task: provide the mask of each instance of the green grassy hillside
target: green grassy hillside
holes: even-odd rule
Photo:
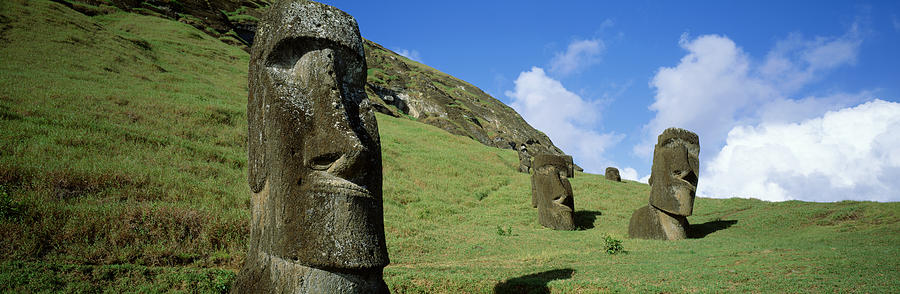
[[[246,179],[246,85],[247,53],[183,23],[122,12],[87,16],[50,1],[0,0],[0,183],[0,292],[227,292],[244,258],[249,226],[249,191]],[[579,173],[572,180],[579,231],[563,232],[542,228],[530,203],[529,175],[514,172],[518,160],[514,151],[488,147],[467,137],[455,136],[433,126],[378,114],[384,164],[385,230],[392,264],[385,268],[385,279],[394,293],[591,292],[894,292],[900,288],[900,203],[845,202],[823,203],[698,199],[691,221],[696,238],[671,242],[627,239],[627,226],[631,211],[647,203],[648,185],[632,182],[610,182],[597,175]],[[607,255],[607,240],[621,240],[626,254]]]

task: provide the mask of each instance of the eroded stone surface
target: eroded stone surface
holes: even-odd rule
[[[245,264],[235,284],[234,292],[351,293],[387,292],[381,277],[382,268],[389,263],[383,230],[381,153],[377,125],[372,108],[365,94],[366,66],[362,42],[356,22],[351,16],[333,7],[309,1],[279,1],[271,6],[268,13],[260,22],[250,59],[248,112],[249,138],[249,183],[253,193],[250,246]]]
[[[629,225],[629,236],[632,238],[649,239],[664,240],[677,240],[686,238],[686,234],[689,224],[685,216],[671,215],[650,205],[647,205],[636,210],[631,217]]]
[[[605,179],[613,181],[621,182],[621,179],[618,169],[614,167],[607,167],[605,171]]]
[[[539,221],[543,226],[557,230],[575,230],[574,217],[574,201],[572,188],[568,180],[569,168],[567,159],[563,156],[546,154],[535,155],[533,164],[534,172],[532,176],[533,192],[533,200],[537,204],[539,216]]]
[[[699,139],[695,133],[683,129],[673,128],[668,128],[658,138],[658,142],[655,146],[650,181],[651,187],[650,204],[671,214],[686,216],[691,216],[699,174]]]

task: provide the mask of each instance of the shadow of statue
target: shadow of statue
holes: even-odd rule
[[[557,269],[526,275],[519,277],[508,279],[495,285],[494,289],[494,293],[500,294],[507,293],[551,293],[547,285],[550,282],[554,280],[562,280],[571,278],[575,270],[566,268],[568,269]]]
[[[726,229],[731,226],[738,222],[737,220],[715,220],[700,224],[691,224],[688,233],[688,238],[696,239],[703,238],[708,235],[719,230]]]
[[[576,211],[574,216],[574,220],[575,224],[577,230],[585,230],[594,228],[594,222],[598,216],[603,214],[599,211],[589,211],[583,210],[581,211]]]

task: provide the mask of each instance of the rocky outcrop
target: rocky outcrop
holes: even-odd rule
[[[469,137],[489,146],[508,149],[519,149],[523,144],[530,154],[563,154],[545,134],[533,128],[511,108],[487,94],[477,87],[420,63],[408,59],[374,42],[367,40],[365,44],[368,71],[367,92],[379,111],[397,117],[406,117],[441,128],[451,133]]]

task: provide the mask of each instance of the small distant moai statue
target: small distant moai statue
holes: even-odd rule
[[[564,156],[547,154],[541,154],[534,157],[534,172],[532,176],[532,181],[534,189],[533,194],[533,201],[537,202],[539,217],[539,221],[542,226],[557,230],[575,230],[574,217],[574,201],[572,188],[568,180],[568,171],[567,160]]]
[[[671,240],[682,239],[686,238],[689,225],[686,217],[691,215],[698,181],[699,169],[699,137],[694,133],[680,128],[668,128],[658,138],[658,142],[655,146],[650,181],[651,189],[649,205],[638,209],[633,213],[629,226],[629,235],[633,238]]]
[[[567,175],[565,175],[569,178],[574,178],[575,172],[575,166],[573,161],[573,157],[570,155],[562,155],[564,159],[566,162],[566,169]]]
[[[520,162],[518,169],[519,172],[526,173],[530,173],[532,165],[532,156],[528,152],[527,148],[525,144],[521,144],[517,151]]]
[[[313,1],[276,1],[259,23],[250,58],[248,113],[249,139],[249,183],[252,193],[249,250],[232,292],[237,293],[387,293],[388,289],[382,277],[383,268],[389,263],[384,234],[382,198],[382,168],[379,133],[375,116],[365,92],[366,63],[363,45],[356,21],[349,15],[333,7]]]
[[[621,182],[621,178],[618,169],[614,167],[607,167],[605,171],[605,178],[608,180],[614,181]]]

